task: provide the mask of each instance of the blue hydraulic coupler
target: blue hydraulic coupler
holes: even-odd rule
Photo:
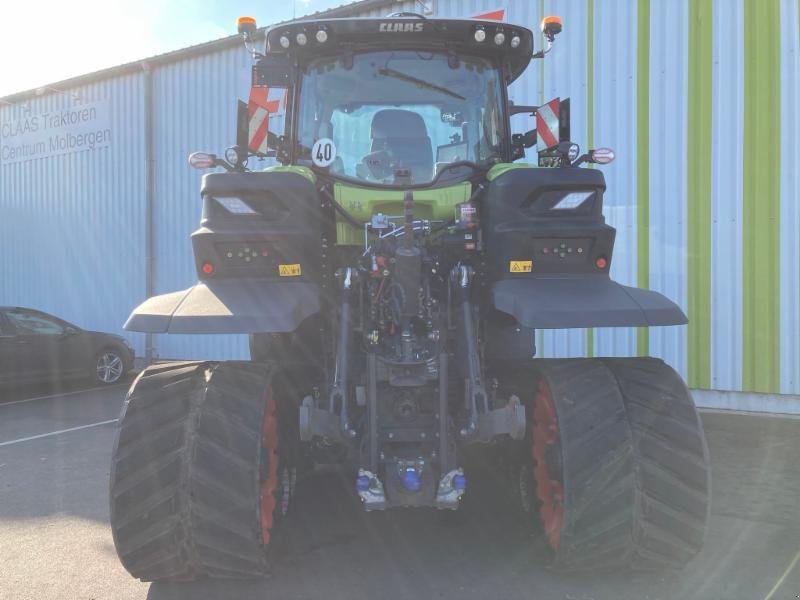
[[[415,492],[419,490],[421,486],[421,482],[419,474],[414,468],[410,467],[405,469],[403,476],[403,485],[406,490],[413,492]]]
[[[357,491],[362,492],[367,491],[369,488],[370,480],[368,476],[364,475],[361,475],[356,478],[356,487]]]
[[[453,476],[452,483],[453,489],[458,490],[466,490],[466,477],[462,474],[456,474]]]

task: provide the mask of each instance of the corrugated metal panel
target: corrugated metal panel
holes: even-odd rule
[[[714,113],[712,145],[712,294],[713,318],[711,322],[711,386],[717,389],[741,389],[742,341],[742,185],[742,177],[731,177],[731,173],[743,173],[743,127],[730,127],[744,122],[744,93],[743,89],[744,63],[743,46],[741,41],[744,19],[742,4],[718,0],[714,4],[713,87],[714,103],[712,109]]]
[[[0,169],[0,238],[2,245],[0,256],[0,304],[22,305],[47,311],[83,327],[122,334],[122,326],[134,301],[143,297],[145,284],[144,237],[144,164],[143,101],[141,75],[129,75],[73,89],[80,99],[76,101],[66,94],[55,93],[29,101],[30,115],[59,111],[87,102],[108,100],[111,108],[111,145],[103,148],[3,165]],[[0,121],[16,119],[26,110],[26,105],[0,106]],[[144,349],[143,335],[125,334],[140,355]]]
[[[601,6],[595,3],[594,96],[594,141],[597,146],[608,146],[614,149],[617,157],[613,164],[603,168],[607,186],[604,207],[607,222],[617,229],[611,277],[624,285],[636,285],[636,261],[637,257],[636,236],[636,139],[635,135],[636,95],[636,5],[628,0],[604,1]],[[615,355],[628,356],[636,354],[636,331],[628,328],[598,329],[595,335],[595,356]]]
[[[687,310],[686,214],[687,210],[686,179],[687,113],[686,99],[687,81],[687,53],[674,51],[688,46],[687,28],[675,24],[688,22],[688,0],[667,3],[659,2],[651,3],[650,28],[650,143],[649,160],[650,188],[650,288],[661,292]],[[650,354],[662,358],[686,376],[686,326],[650,328]]]
[[[201,206],[199,189],[202,172],[188,168],[187,157],[192,151],[203,150],[219,154],[235,141],[237,99],[247,99],[249,93],[251,60],[245,49],[241,47],[166,65],[153,72],[156,182],[155,215],[155,293],[163,293],[192,286],[197,280],[189,236],[199,225]],[[219,336],[161,335],[156,338],[157,354],[162,357],[231,359],[247,357],[246,336]]]
[[[780,393],[800,394],[800,168],[800,151],[797,144],[800,139],[800,115],[797,110],[800,105],[800,4],[794,0],[783,0],[781,4],[781,128],[781,181],[780,280],[781,350]]]

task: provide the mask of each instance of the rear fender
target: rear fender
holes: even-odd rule
[[[486,252],[485,276],[491,304],[498,310],[511,316],[524,327],[542,329],[601,327],[641,327],[686,324],[686,316],[677,305],[657,292],[621,285],[610,278],[616,230],[605,222],[602,211],[605,182],[602,171],[590,169],[536,168],[516,163],[494,166],[487,176],[489,183],[483,201],[482,222]]]
[[[203,215],[200,228],[191,235],[199,283],[191,288],[150,298],[135,309],[125,324],[125,329],[153,333],[230,333],[239,334],[292,332],[306,319],[320,311],[320,285],[324,275],[322,249],[325,245],[324,218],[312,171],[297,167],[280,167],[263,172],[209,173],[202,178]]]
[[[224,333],[245,334],[267,332],[281,333],[294,331],[304,320],[320,311],[320,296],[318,286],[313,283],[299,281],[295,282],[236,279],[200,282],[187,290],[151,297],[134,309],[124,326],[125,330],[152,333]]]
[[[603,275],[586,275],[575,277],[537,277],[522,279],[506,279],[494,283],[491,289],[492,301],[495,308],[514,317],[522,326],[539,329],[602,327],[627,327],[680,325],[688,323],[686,316],[676,304],[657,292],[624,286]]]

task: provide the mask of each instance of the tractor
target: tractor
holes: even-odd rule
[[[672,367],[651,357],[550,359],[536,357],[536,329],[668,326],[688,322],[680,307],[656,292],[621,285],[610,278],[616,230],[603,219],[604,175],[595,165],[611,163],[613,151],[600,147],[582,153],[569,138],[568,102],[519,107],[508,99],[508,88],[535,59],[544,59],[563,25],[557,16],[542,20],[543,48],[534,50],[534,33],[525,27],[485,20],[427,18],[410,12],[387,17],[301,20],[260,31],[251,17],[238,20],[239,32],[253,59],[250,102],[238,102],[236,142],[222,156],[197,152],[189,158],[193,167],[218,169],[201,177],[201,226],[191,237],[199,283],[186,290],[152,297],[133,310],[125,329],[151,333],[249,335],[250,360],[156,363],[141,372],[127,394],[117,432],[111,467],[110,514],[115,547],[125,569],[144,581],[258,577],[269,571],[271,548],[291,507],[297,478],[320,465],[340,464],[351,479],[353,499],[369,512],[417,508],[457,511],[472,484],[463,456],[480,452],[498,461],[520,503],[520,518],[540,533],[550,567],[566,570],[681,568],[700,550],[705,538],[710,505],[709,455],[701,421],[686,385]],[[512,133],[512,115],[537,126]],[[521,161],[529,148],[536,164]]]

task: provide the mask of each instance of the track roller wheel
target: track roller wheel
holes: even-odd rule
[[[702,547],[709,507],[708,453],[700,421],[689,393],[679,376],[659,359],[638,359],[585,359],[541,360],[533,367],[527,402],[528,427],[520,482],[524,506],[535,516],[550,552],[553,567],[560,570],[604,570],[626,568],[682,567]]]
[[[123,565],[133,576],[146,581],[189,580],[205,576],[239,578],[261,577],[267,569],[267,550],[288,504],[291,475],[282,453],[284,429],[278,418],[278,400],[272,392],[270,366],[241,362],[193,362],[159,365],[146,369],[134,382],[125,401],[113,453],[110,484],[111,524],[116,549]]]

